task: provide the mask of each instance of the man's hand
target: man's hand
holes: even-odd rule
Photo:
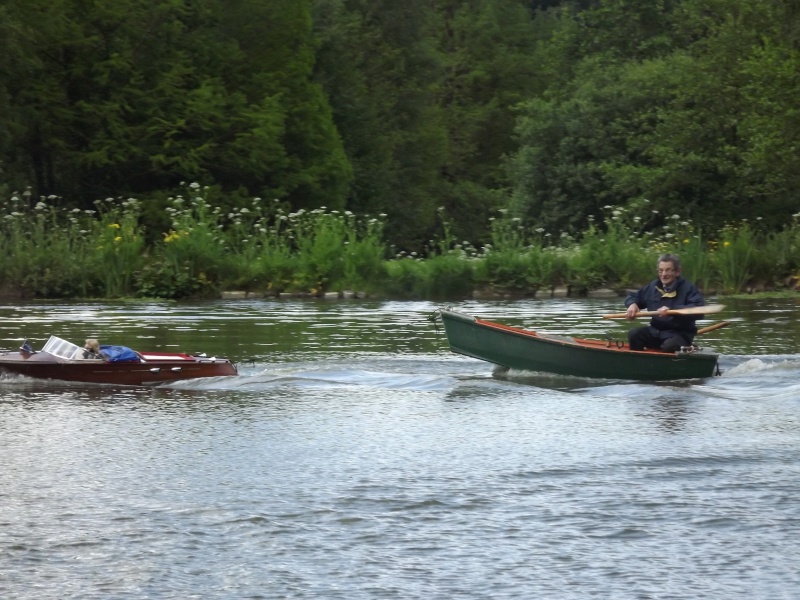
[[[659,316],[663,317],[666,316],[667,311],[670,310],[668,306],[663,306],[659,308],[658,308],[656,312],[657,312]]]
[[[639,311],[639,306],[635,303],[629,306],[626,312],[626,318],[627,320],[631,320],[635,319]]]

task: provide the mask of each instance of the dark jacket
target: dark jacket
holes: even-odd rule
[[[628,307],[635,303],[643,310],[654,311],[663,306],[674,309],[705,305],[703,297],[699,290],[690,282],[682,278],[678,277],[671,290],[664,290],[661,281],[657,279],[628,296],[625,301],[625,306]],[[656,316],[651,319],[650,326],[662,333],[668,334],[659,337],[668,337],[670,332],[681,333],[690,343],[697,331],[696,320],[703,317],[703,315],[696,315],[686,316],[676,315],[661,317]],[[670,295],[673,290],[675,292],[674,296]]]

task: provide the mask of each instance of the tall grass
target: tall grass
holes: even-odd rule
[[[709,292],[717,289],[711,262],[711,255],[708,249],[708,245],[699,232],[695,234],[691,229],[679,238],[680,242],[678,253],[681,256],[685,273],[690,274],[693,281],[700,289]]]
[[[132,295],[134,291],[134,276],[140,264],[145,244],[143,231],[139,224],[139,203],[133,198],[118,203],[109,198],[104,201],[95,203],[98,209],[98,218],[87,224],[87,231],[95,231],[91,239],[95,244],[96,251],[89,254],[87,258],[91,268],[86,274],[85,281],[98,280],[98,286],[106,297],[122,297]]]
[[[469,296],[474,288],[474,250],[467,244],[458,243],[452,233],[452,227],[441,207],[438,212],[442,228],[442,234],[438,239],[430,241],[424,259],[415,252],[407,254],[403,251],[389,260],[386,266],[387,280],[385,290],[388,295],[401,298],[446,299]]]
[[[619,287],[630,287],[648,276],[652,269],[648,263],[647,256],[638,240],[632,239],[625,229],[617,222],[611,221],[602,229],[592,225],[583,237],[581,243],[573,247],[568,259],[568,280],[571,286],[579,292],[584,292],[599,287],[608,282],[614,282]]]
[[[678,215],[658,215],[644,200],[621,207],[606,206],[602,218],[577,237],[525,224],[503,211],[491,223],[491,242],[480,248],[456,239],[444,211],[440,209],[441,231],[421,253],[400,253],[390,257],[383,236],[385,216],[370,217],[322,209],[291,212],[279,200],[243,199],[234,210],[221,211],[218,190],[190,183],[167,200],[162,216],[164,230],[147,231],[145,223],[152,223],[138,199],[106,199],[95,203],[95,210],[76,210],[59,197],[33,198],[29,192],[16,194],[0,205],[0,287],[12,288],[33,297],[215,297],[223,290],[244,290],[267,295],[290,292],[314,295],[351,289],[389,297],[442,299],[468,297],[480,288],[523,297],[565,286],[578,295],[606,285],[620,290],[640,285],[655,277],[655,260],[662,252],[677,252],[684,260],[684,275],[706,291],[734,292],[800,284],[800,213],[783,231],[762,232],[756,223],[728,223],[718,232],[699,232]]]
[[[491,220],[492,243],[484,248],[482,259],[476,263],[475,270],[476,280],[493,289],[533,295],[545,284],[541,247],[537,231],[531,236],[518,218],[509,218],[505,216],[505,211],[501,211],[501,218]]]
[[[53,196],[35,201],[31,199],[30,192],[12,196],[6,204],[0,227],[0,281],[7,286],[13,286],[28,295],[45,298],[96,295],[102,287],[97,280],[98,273],[102,273],[96,241],[101,225],[97,220],[84,213],[61,209],[58,204],[61,199]]]
[[[756,237],[750,226],[746,222],[738,225],[726,225],[721,232],[719,242],[715,244],[714,251],[711,256],[711,261],[719,273],[722,291],[730,293],[741,291],[752,278],[754,262],[753,257],[754,250],[753,245]]]

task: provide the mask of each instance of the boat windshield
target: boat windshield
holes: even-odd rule
[[[55,336],[50,336],[50,337],[42,349],[42,351],[62,358],[69,359],[73,358],[77,352],[81,350],[77,345]]]

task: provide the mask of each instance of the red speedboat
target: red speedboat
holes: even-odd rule
[[[94,383],[133,385],[156,384],[196,378],[237,375],[237,368],[229,359],[217,357],[210,357],[204,354],[191,355],[182,353],[138,352],[123,346],[101,346],[102,358],[84,358],[85,350],[74,344],[52,335],[40,351],[35,351],[26,340],[18,352],[0,352],[0,370],[35,378]]]

